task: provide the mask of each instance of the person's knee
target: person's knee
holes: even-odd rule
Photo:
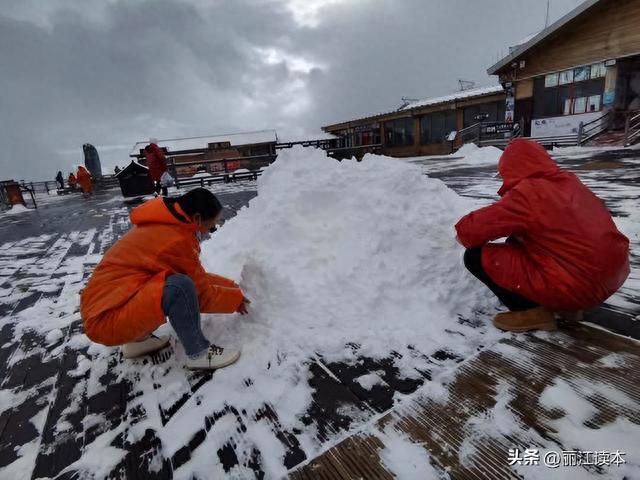
[[[188,294],[191,294],[196,292],[195,284],[191,278],[187,275],[178,273],[168,276],[165,281],[165,286],[171,286],[179,289]]]
[[[465,267],[471,272],[477,272],[481,266],[481,248],[476,247],[474,248],[470,248],[465,250],[463,259]]]

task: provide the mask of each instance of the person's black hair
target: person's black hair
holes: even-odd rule
[[[205,188],[195,188],[180,196],[172,199],[166,199],[172,202],[178,203],[183,211],[192,218],[196,213],[200,215],[203,220],[207,220],[215,218],[222,210],[222,205],[215,195]]]

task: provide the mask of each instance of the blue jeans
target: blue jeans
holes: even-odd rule
[[[197,293],[194,283],[189,276],[182,274],[175,274],[166,278],[164,286],[161,304],[163,310],[183,346],[189,358],[196,358],[209,348],[210,343],[203,335],[200,322],[200,311]]]

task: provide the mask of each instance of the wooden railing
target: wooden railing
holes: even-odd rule
[[[629,146],[633,144],[640,139],[640,111],[631,111],[633,112],[628,112],[625,123],[625,130],[624,145]]]
[[[595,119],[585,123],[580,123],[577,136],[577,145],[583,145],[609,129],[613,115],[612,110],[609,110],[601,116]]]

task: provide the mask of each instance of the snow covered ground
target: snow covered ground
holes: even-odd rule
[[[417,398],[443,402],[459,368],[483,349],[518,358],[523,352],[500,344],[511,337],[492,328],[489,321],[498,306],[489,293],[463,269],[461,247],[455,242],[453,224],[466,212],[495,198],[499,180],[494,177],[497,151],[467,147],[453,157],[427,164],[368,155],[361,163],[332,161],[321,151],[299,147],[284,151],[257,182],[257,196],[203,245],[202,259],[208,270],[237,279],[252,302],[249,316],[203,316],[203,331],[213,342],[242,348],[241,361],[208,377],[183,370],[184,350],[174,339],[170,348],[147,360],[123,361],[117,349],[91,344],[81,331],[77,309],[78,295],[89,273],[109,245],[128,228],[128,208],[116,197],[99,197],[87,201],[86,222],[94,227],[58,234],[48,233],[0,243],[0,333],[5,342],[0,352],[5,363],[0,393],[0,424],[10,422],[11,414],[29,407],[29,435],[10,445],[0,440],[0,452],[12,451],[0,464],[0,478],[52,477],[62,472],[91,472],[98,478],[134,467],[162,478],[252,477],[261,470],[267,478],[280,478],[298,464],[308,462],[356,432],[368,432],[382,442],[381,463],[401,478],[418,478],[434,466],[425,448],[394,429],[375,429],[373,423],[386,411],[411,406]],[[628,169],[619,183],[611,180],[612,171],[582,171],[579,176],[615,208],[619,227],[630,236],[637,253],[639,217],[633,204],[639,193]],[[510,410],[515,393],[504,385],[496,387],[495,409],[468,422],[468,434],[499,435],[520,427]],[[627,285],[612,301],[615,306],[632,308],[639,291],[637,262]],[[627,423],[612,425],[607,438],[630,445],[628,438],[640,439],[640,426]],[[564,379],[547,388],[543,406],[551,409],[571,397]],[[583,409],[562,420],[567,442],[577,438],[589,411]],[[211,186],[224,199],[245,191],[253,196],[256,183]],[[578,396],[611,395],[603,385],[579,384]],[[602,357],[602,368],[616,368],[630,361],[623,355]],[[46,465],[52,455],[69,459],[61,467]],[[471,442],[459,461],[474,456]],[[160,331],[172,334],[167,324]]]

